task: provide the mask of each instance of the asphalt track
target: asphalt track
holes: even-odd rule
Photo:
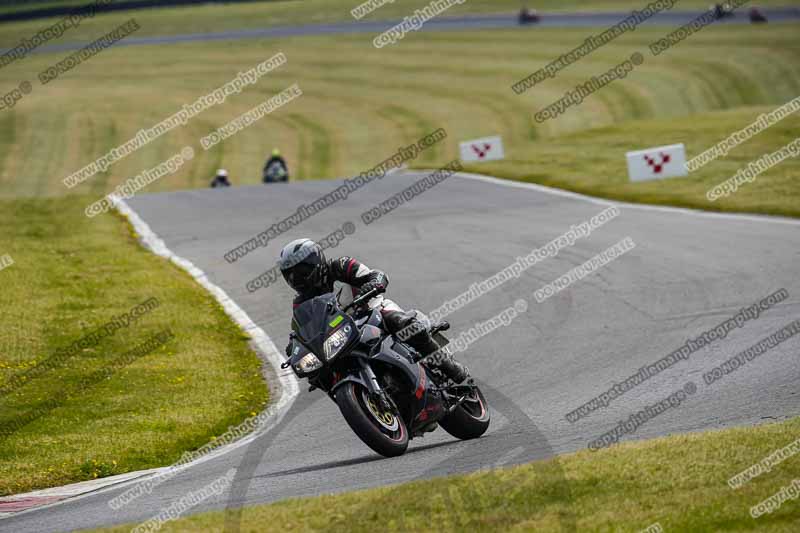
[[[499,313],[522,297],[531,303],[527,313],[473,345],[463,357],[483,385],[495,412],[491,430],[480,440],[462,444],[440,431],[413,442],[406,456],[390,460],[378,458],[350,432],[333,404],[318,392],[302,392],[280,424],[250,444],[194,466],[117,512],[106,503],[131,486],[125,485],[0,520],[0,532],[42,532],[92,528],[116,523],[145,521],[177,499],[237,468],[233,489],[192,509],[196,512],[362,488],[534,460],[582,448],[623,419],[693,381],[699,389],[687,402],[638,428],[633,439],[779,420],[800,414],[797,356],[800,338],[791,339],[713,386],[704,385],[701,374],[800,316],[800,222],[623,205],[622,215],[582,240],[448,317],[454,326],[451,336]],[[232,265],[223,260],[223,253],[337,186],[327,181],[213,191],[190,191],[137,197],[130,204],[174,251],[203,269],[282,347],[288,327],[290,292],[280,283],[250,294],[244,284],[271,266],[280,243],[299,236],[323,237],[349,220],[357,230],[330,253],[352,254],[390,274],[390,296],[404,306],[430,310],[505,267],[511,262],[601,211],[609,203],[533,187],[454,177],[367,227],[358,216],[421,176],[406,172],[372,184]],[[564,415],[623,379],[779,288],[787,288],[790,298],[714,344],[625,394],[621,399],[573,424]],[[183,42],[347,33],[379,33],[399,21],[317,25],[163,37],[128,38],[118,45],[164,45]],[[542,304],[534,303],[533,292],[628,235],[637,243],[637,248]],[[478,16],[430,20],[424,31],[518,27],[508,16]],[[540,26],[607,27],[626,17],[626,13],[549,15]],[[675,12],[656,16],[648,24],[679,25],[698,14]],[[800,19],[799,9],[766,10],[772,22]],[[67,43],[39,49],[48,52],[80,48],[85,43]],[[228,530],[235,531],[236,512],[229,513]]]
[[[113,46],[169,45],[179,43],[325,35],[369,33],[376,36],[403,21],[399,20],[366,21],[272,27],[256,29],[146,37],[128,37]],[[607,28],[630,16],[630,12],[599,12],[595,13],[582,13],[544,14],[540,24],[521,26],[517,23],[516,13],[453,17],[442,16],[426,22],[419,31],[451,31],[493,29],[522,29],[534,31],[539,27],[586,27]],[[699,16],[700,11],[675,11],[658,13],[641,25],[651,25],[680,26]],[[795,22],[800,19],[800,8],[788,7],[763,10],[770,22]],[[87,43],[68,42],[39,47],[35,53],[57,52],[80,49]],[[745,10],[739,9],[734,18],[716,22],[724,24],[750,24]]]
[[[222,476],[230,467],[239,469],[233,492],[195,507],[192,512],[363,488],[538,459],[582,448],[632,413],[664,398],[692,380],[699,388],[686,402],[646,423],[631,437],[637,439],[785,419],[800,414],[798,351],[800,336],[792,338],[712,386],[704,385],[701,374],[800,316],[800,223],[795,221],[621,205],[620,215],[585,238],[451,315],[452,336],[525,298],[531,305],[526,313],[472,345],[462,357],[486,388],[495,412],[491,430],[479,441],[459,442],[440,431],[412,442],[407,455],[389,460],[376,457],[346,426],[333,403],[318,392],[308,393],[305,386],[280,425],[245,447],[192,467],[115,513],[106,504],[123,489],[113,489],[0,520],[0,531],[40,533],[146,520],[178,498]],[[321,237],[351,221],[356,227],[330,254],[353,255],[390,274],[390,296],[404,306],[431,310],[554,238],[605,209],[607,202],[513,183],[454,176],[367,226],[359,215],[422,177],[420,173],[399,173],[371,183],[232,265],[223,260],[223,253],[338,186],[331,181],[141,195],[129,203],[175,253],[192,261],[246,310],[279,346],[283,346],[289,324],[291,293],[282,282],[249,294],[244,283],[271,267],[281,243],[302,236]],[[573,424],[564,415],[626,377],[782,287],[790,298],[626,394],[608,406]],[[636,248],[541,304],[535,302],[533,292],[626,236],[633,238]]]

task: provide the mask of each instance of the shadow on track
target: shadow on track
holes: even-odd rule
[[[289,475],[316,472],[369,463],[387,459],[377,455],[372,454],[357,458],[339,461],[334,461],[310,466],[278,471],[262,475],[254,476],[254,479],[265,478],[281,477]],[[408,455],[446,446],[451,446],[462,441],[453,441],[443,442],[419,446],[413,448],[409,448],[405,455]]]
[[[462,449],[456,455],[443,460],[412,481],[460,473],[454,466],[464,463],[474,465],[476,456],[482,451],[486,462],[473,470],[501,467],[513,459],[522,462],[536,461],[556,457],[553,461],[532,463],[536,472],[557,478],[557,487],[552,488],[562,493],[570,511],[560,513],[560,526],[562,531],[576,532],[576,519],[570,486],[558,459],[544,434],[521,408],[495,388],[481,382],[480,386],[493,410],[503,416],[507,422],[505,426],[473,441],[462,441],[456,440],[410,448],[407,453],[418,453],[451,445]],[[327,396],[321,396],[301,409],[293,408],[278,426],[249,444],[232,483],[225,511],[225,533],[238,533],[241,528],[243,506],[256,469],[274,441],[293,420]],[[376,455],[370,455],[348,460],[331,462],[256,476],[260,478],[278,477],[370,463],[376,461],[392,461]],[[346,529],[348,516],[330,525],[332,529],[337,524]],[[398,528],[403,529],[402,518],[399,518]],[[431,522],[430,527],[434,528],[438,525]]]

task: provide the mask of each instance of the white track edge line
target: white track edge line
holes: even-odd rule
[[[280,391],[270,391],[272,396],[279,392],[279,398],[276,404],[268,406],[267,410],[274,412],[262,426],[241,439],[218,448],[193,461],[180,466],[177,471],[184,470],[232,451],[251,442],[272,429],[279,424],[299,394],[299,383],[293,372],[281,369],[282,358],[270,337],[218,286],[211,282],[205,273],[188,260],[173,253],[143,219],[122,199],[115,197],[115,207],[133,226],[143,245],[156,255],[166,258],[187,272],[220,303],[226,312],[249,336],[275,372]],[[109,490],[137,483],[145,477],[153,476],[169,470],[171,466],[121,474],[130,478],[123,481],[115,481],[111,478],[107,479],[105,484],[72,497],[68,495],[64,499],[48,504],[6,514],[0,512],[0,520],[18,516],[71,502]],[[55,487],[27,493],[11,495],[7,498],[23,498],[35,496],[45,491],[55,493],[59,488],[68,489],[69,485],[61,487]]]
[[[280,420],[299,394],[299,382],[291,370],[280,369],[284,359],[266,332],[254,323],[247,313],[222,289],[210,281],[205,273],[188,260],[173,253],[141,217],[122,199],[116,199],[116,207],[119,212],[128,218],[142,241],[153,253],[166,258],[185,270],[221,304],[225,311],[252,339],[258,350],[265,355],[268,363],[272,366],[280,386],[280,391],[271,391],[272,396],[276,392],[281,393],[278,402],[267,409],[274,412],[268,423],[258,430],[228,445],[221,447],[186,465],[195,465],[228,452],[252,441],[269,427],[274,427]]]
[[[176,255],[167,248],[165,244],[135,212],[122,199],[115,199],[117,209],[130,220],[145,245],[154,253],[168,259],[185,270],[213,295],[226,311],[251,337],[273,367],[283,390],[278,404],[273,406],[276,411],[264,427],[235,442],[220,448],[182,467],[187,468],[228,452],[250,442],[279,423],[299,393],[299,384],[293,374],[280,371],[280,356],[274,344],[264,331],[253,323],[249,317],[221,288],[210,282],[205,274],[189,261]],[[776,216],[713,212],[687,208],[632,203],[594,197],[574,192],[542,185],[499,178],[474,173],[458,172],[454,176],[509,187],[521,188],[606,206],[616,205],[631,209],[664,212],[704,217],[795,225],[800,225],[800,220]],[[0,512],[0,520],[32,511],[36,511],[100,492],[102,488],[72,498],[4,516]],[[171,467],[162,467],[154,470],[141,471],[141,475],[123,482],[109,484],[106,488],[116,488],[136,482],[145,476],[154,475]],[[431,170],[399,168],[394,171],[425,172]],[[26,493],[8,496],[10,498],[25,497]]]
[[[726,213],[679,207],[632,203],[594,197],[574,192],[531,183],[510,180],[472,173],[458,172],[455,176],[465,179],[471,179],[508,187],[513,187],[539,191],[548,194],[580,200],[603,206],[618,206],[630,209],[635,209],[649,211],[656,211],[704,217],[762,222],[792,225],[800,225],[800,220],[781,216]],[[427,172],[424,170],[412,170],[416,172]]]

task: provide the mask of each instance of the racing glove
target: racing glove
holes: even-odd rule
[[[375,289],[378,289],[378,294],[384,293],[386,291],[386,287],[382,284],[374,281],[369,282],[365,283],[359,288],[359,292],[357,298]]]

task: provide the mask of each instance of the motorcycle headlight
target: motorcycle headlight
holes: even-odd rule
[[[300,372],[304,374],[312,372],[322,367],[322,363],[313,353],[309,353],[302,358],[296,365]]]
[[[325,357],[328,361],[335,357],[338,353],[346,344],[351,329],[349,325],[345,326],[346,327],[341,328],[328,337],[323,346]]]

